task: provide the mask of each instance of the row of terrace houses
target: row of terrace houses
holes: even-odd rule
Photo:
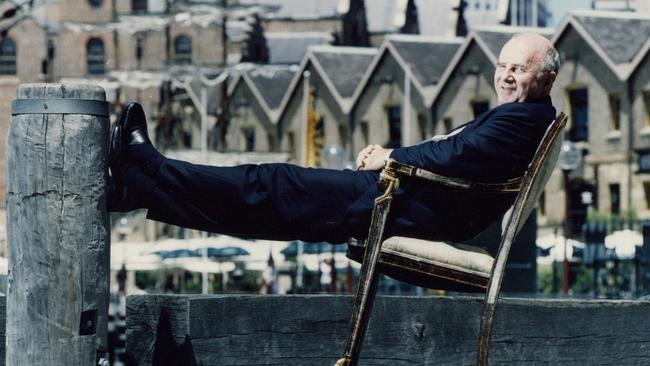
[[[399,35],[388,36],[378,49],[321,46],[310,48],[297,69],[287,68],[281,72],[270,67],[250,65],[238,71],[241,75],[230,84],[232,121],[229,127],[229,150],[288,151],[296,164],[319,165],[318,149],[333,144],[345,147],[349,160],[365,145],[401,146],[415,143],[452,129],[497,104],[493,86],[493,74],[500,48],[515,33],[525,31],[539,32],[551,39],[561,54],[563,63],[551,95],[556,108],[571,115],[565,138],[576,142],[585,155],[582,165],[572,173],[569,187],[570,209],[576,232],[584,220],[589,206],[605,214],[622,215],[632,211],[639,219],[650,219],[650,102],[650,14],[585,11],[574,13],[567,17],[557,30],[495,26],[474,28],[465,39]],[[542,227],[558,227],[564,216],[564,184],[559,169],[553,176],[540,202],[538,222]]]
[[[643,163],[650,149],[650,91],[648,60],[650,17],[647,13],[584,12],[568,15],[557,30],[495,26],[474,27],[466,38],[388,35],[378,48],[328,47],[327,34],[306,34],[312,41],[299,41],[286,34],[277,34],[279,52],[274,56],[294,65],[267,65],[239,64],[224,71],[219,66],[224,54],[220,46],[222,13],[213,7],[193,7],[175,14],[138,16],[125,10],[126,2],[117,0],[117,19],[108,6],[66,1],[47,3],[47,18],[31,14],[22,17],[1,41],[0,83],[1,111],[0,135],[6,135],[10,105],[17,83],[47,80],[96,83],[106,88],[108,100],[118,106],[128,100],[143,102],[154,137],[161,147],[180,149],[216,148],[231,152],[273,153],[279,160],[309,165],[328,165],[320,157],[322,147],[336,145],[343,147],[349,160],[365,145],[373,143],[392,146],[412,144],[452,129],[497,104],[492,79],[498,51],[515,32],[536,31],[549,37],[561,53],[563,62],[552,96],[555,106],[572,116],[566,138],[579,142],[585,156],[582,166],[573,173],[570,190],[571,210],[581,221],[588,206],[613,214],[633,210],[639,218],[650,218],[650,176]],[[547,227],[558,226],[563,218],[564,191],[560,172],[554,175],[540,204],[538,223]],[[226,106],[227,124],[216,122],[222,106]],[[305,54],[295,51],[315,44]]]

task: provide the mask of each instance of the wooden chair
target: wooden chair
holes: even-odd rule
[[[561,133],[568,117],[562,112],[556,120],[549,126],[530,164],[522,177],[503,183],[496,184],[476,183],[445,177],[389,159],[381,173],[378,184],[385,193],[375,200],[369,233],[365,247],[350,245],[351,258],[365,251],[358,287],[355,298],[351,322],[346,341],[344,355],[336,362],[336,366],[356,366],[375,295],[379,271],[399,280],[430,288],[464,291],[486,291],[486,298],[481,317],[477,365],[487,365],[488,353],[496,306],[508,256],[513,240],[533,208],[555,166],[561,147]],[[399,237],[392,237],[382,242],[384,229],[393,194],[397,188],[401,177],[417,178],[454,189],[472,191],[503,192],[518,192],[514,202],[502,220],[502,236],[496,259],[480,248],[467,245],[446,243]]]

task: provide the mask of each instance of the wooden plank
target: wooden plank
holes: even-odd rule
[[[352,296],[257,296],[253,295],[225,296],[170,296],[142,295],[127,298],[127,353],[140,365],[149,365],[154,357],[163,350],[155,345],[155,339],[173,339],[172,344],[160,342],[168,353],[171,348],[185,358],[182,364],[217,365],[332,365],[341,354],[351,312]],[[613,364],[646,365],[650,361],[649,301],[602,301],[505,299],[498,306],[490,358],[491,364],[526,365],[609,365]],[[361,355],[360,365],[475,365],[479,319],[482,297],[377,297]],[[160,326],[160,312],[164,307],[172,321]]]
[[[6,350],[6,295],[0,295],[0,366],[5,366]]]
[[[109,278],[109,237],[108,215],[105,207],[106,163],[109,119],[79,114],[20,114],[12,117],[7,148],[7,231],[9,259],[9,269],[7,301],[7,364],[12,365],[95,365],[99,355],[106,351]],[[105,100],[104,89],[92,85],[28,84],[18,87],[16,99],[36,99],[51,98]],[[87,316],[91,329],[87,332],[82,331]]]

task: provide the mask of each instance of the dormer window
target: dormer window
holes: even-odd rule
[[[620,114],[621,104],[620,95],[616,94],[609,95],[610,115],[610,131],[620,131]]]
[[[568,90],[568,94],[570,106],[571,124],[569,131],[569,139],[572,141],[587,141],[588,137],[588,111],[589,107],[588,100],[588,90],[584,87],[576,87]]]

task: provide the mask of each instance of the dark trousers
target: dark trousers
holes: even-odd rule
[[[367,234],[374,198],[379,195],[376,185],[378,173],[343,170],[305,168],[288,164],[243,165],[234,167],[219,167],[198,165],[166,158],[159,167],[149,174],[155,183],[147,202],[148,218],[184,227],[248,238],[279,240],[291,240],[344,242],[350,237],[363,237]]]
[[[147,174],[153,181],[144,206],[148,209],[148,218],[184,227],[248,238],[276,240],[301,240],[311,242],[328,241],[334,243],[344,242],[350,237],[365,238],[368,232],[374,199],[381,194],[377,186],[378,172],[339,171],[327,169],[305,168],[288,164],[243,165],[234,167],[203,166],[170,159],[165,159]],[[433,240],[461,241],[471,239],[493,222],[499,219],[512,202],[514,195],[475,194],[449,191],[418,181],[403,180],[395,195],[386,226],[385,237],[397,235]]]

